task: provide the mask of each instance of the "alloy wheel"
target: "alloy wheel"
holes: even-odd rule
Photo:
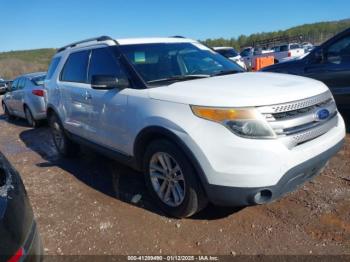
[[[174,158],[170,155],[164,152],[156,152],[152,157],[150,161],[149,169],[149,173],[151,181],[153,188],[162,202],[172,207],[176,207],[180,205],[183,201],[185,197],[186,187],[185,178],[180,166]]]

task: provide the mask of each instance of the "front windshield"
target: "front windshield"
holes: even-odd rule
[[[240,66],[201,44],[197,43],[157,43],[153,44],[145,44],[123,45],[119,47],[133,65],[138,72],[143,78],[145,82],[150,83],[174,78],[183,79],[190,76],[207,77],[226,72],[242,72],[243,70]]]

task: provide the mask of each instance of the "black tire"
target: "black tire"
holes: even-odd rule
[[[5,103],[3,101],[2,105],[4,113],[8,120],[13,120],[14,118],[15,117],[11,115]]]
[[[181,150],[173,143],[167,140],[155,140],[149,145],[144,156],[144,165],[143,165],[145,176],[146,185],[152,197],[162,210],[167,214],[173,217],[182,218],[191,216],[205,208],[208,202],[193,166]],[[180,167],[184,178],[185,183],[184,192],[185,192],[183,200],[179,206],[172,206],[165,203],[158,195],[152,184],[150,166],[152,157],[158,153],[165,153],[175,160]]]
[[[29,107],[28,106],[24,106],[24,109],[26,120],[29,126],[35,128],[39,126],[39,121],[35,120],[31,111]]]
[[[70,157],[77,156],[79,153],[80,149],[79,145],[75,143],[67,136],[65,131],[61,122],[55,113],[54,113],[49,116],[49,123],[53,141],[56,148],[59,154],[63,157]],[[59,134],[61,136],[61,140],[57,139]]]

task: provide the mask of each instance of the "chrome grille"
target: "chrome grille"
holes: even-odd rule
[[[266,119],[278,137],[280,139],[290,148],[313,139],[327,132],[337,124],[337,110],[335,102],[329,90],[326,92],[310,98],[283,104],[260,107],[258,109]],[[320,120],[316,118],[316,112],[321,109],[327,109],[330,113],[328,118],[324,120]]]

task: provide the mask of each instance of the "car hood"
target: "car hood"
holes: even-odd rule
[[[186,81],[174,83],[170,85],[149,89],[149,96],[154,99],[194,105],[225,107],[245,107],[269,105],[294,101],[303,99],[320,94],[329,89],[321,82],[307,78],[285,74],[257,72],[255,73],[243,73]]]

